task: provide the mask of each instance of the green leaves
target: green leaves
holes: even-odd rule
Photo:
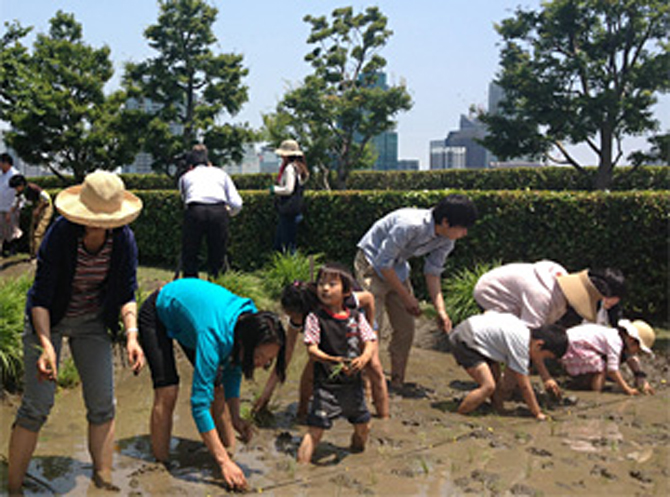
[[[595,179],[595,187],[599,189],[609,188],[612,178],[610,170],[620,162],[620,139],[627,134],[638,134],[655,129],[659,125],[652,112],[657,93],[668,90],[670,66],[670,4],[664,0],[644,0],[633,2],[626,0],[600,1],[553,0],[543,3],[540,12],[518,9],[513,17],[503,20],[496,28],[503,39],[497,82],[506,92],[498,114],[483,114],[480,119],[488,125],[490,132],[482,143],[503,160],[525,156],[548,157],[554,152],[565,162],[577,168],[581,167],[562,144],[587,142],[598,157],[600,172]]]
[[[154,57],[137,64],[128,64],[124,78],[125,89],[138,100],[149,122],[147,134],[141,138],[142,149],[154,157],[154,170],[167,172],[170,158],[201,140],[208,146],[210,159],[215,163],[241,159],[243,144],[254,140],[255,136],[247,125],[235,126],[217,124],[225,113],[234,117],[248,99],[247,87],[242,83],[249,71],[243,66],[243,56],[235,54],[215,53],[212,47],[218,42],[212,28],[219,11],[203,0],[161,0],[158,22],[146,29],[145,34],[150,46],[159,53]]]
[[[304,20],[312,26],[307,42],[315,46],[304,58],[313,67],[313,73],[307,76],[300,85],[287,91],[274,114],[264,116],[265,132],[276,146],[288,136],[297,139],[306,153],[308,163],[320,169],[324,177],[328,177],[331,170],[336,171],[336,187],[344,188],[350,171],[357,167],[372,167],[377,155],[370,143],[371,138],[394,128],[396,114],[412,108],[411,98],[404,85],[387,86],[380,79],[380,74],[387,62],[379,53],[393,33],[387,27],[387,19],[376,6],[356,14],[350,6],[334,10],[329,18],[306,15]]]

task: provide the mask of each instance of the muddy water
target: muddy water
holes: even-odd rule
[[[568,392],[572,399],[564,405],[552,407],[550,422],[537,422],[529,417],[522,403],[509,403],[513,415],[499,416],[483,410],[468,418],[455,414],[453,410],[472,382],[447,353],[419,348],[412,350],[408,379],[416,384],[391,400],[392,420],[374,420],[369,446],[364,454],[351,454],[347,449],[352,428],[341,420],[325,436],[311,466],[297,466],[294,455],[304,427],[294,423],[299,373],[305,358],[302,350],[292,365],[287,383],[281,388],[272,407],[274,416],[264,423],[249,446],[238,446],[234,457],[247,476],[253,492],[278,495],[670,495],[670,391],[667,387],[667,354],[656,358],[654,384],[658,393],[652,397],[628,398],[619,393]],[[147,370],[137,378],[121,367],[116,370],[118,407],[114,481],[125,495],[219,495],[225,493],[215,467],[195,430],[188,403],[190,367],[180,363],[183,389],[176,413],[171,465],[158,465],[151,459],[148,438],[148,418],[153,395]],[[54,411],[41,433],[38,448],[30,467],[26,495],[110,495],[92,487],[90,480],[91,468],[86,446],[86,422],[79,388],[59,393]],[[16,403],[5,401],[0,407],[0,477],[6,475],[6,448]],[[264,383],[260,374],[257,382],[244,385],[243,398],[247,405]]]

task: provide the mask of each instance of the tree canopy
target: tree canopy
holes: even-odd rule
[[[387,19],[377,7],[369,7],[364,12],[355,14],[350,6],[334,10],[329,18],[306,15],[303,20],[311,25],[311,32],[306,42],[315,47],[304,57],[314,70],[298,85],[288,90],[278,104],[275,113],[264,116],[265,130],[271,142],[278,144],[285,138],[296,138],[306,150],[308,163],[320,167],[327,177],[330,170],[337,171],[337,186],[344,189],[348,172],[355,168],[371,167],[376,157],[369,140],[381,133],[393,129],[398,112],[411,109],[411,98],[404,85],[383,87],[378,80],[387,62],[379,53],[393,33],[387,26]]]
[[[247,88],[242,82],[248,71],[243,66],[243,56],[234,54],[215,53],[212,48],[217,41],[212,29],[219,11],[202,0],[159,0],[160,11],[157,23],[148,27],[144,34],[151,47],[159,54],[143,62],[127,64],[124,79],[124,85],[137,104],[136,117],[144,116],[142,148],[153,156],[153,169],[166,170],[173,157],[189,149],[197,142],[203,142],[208,146],[210,158],[215,161],[241,160],[243,144],[253,140],[254,134],[247,125],[236,126],[219,122],[225,112],[234,117],[248,98]]]
[[[96,169],[113,169],[131,161],[135,153],[134,141],[130,135],[122,131],[128,124],[122,111],[125,100],[124,92],[116,92],[108,96],[102,90],[113,74],[109,47],[94,48],[84,43],[81,26],[72,15],[58,11],[50,21],[50,31],[46,34],[38,34],[31,53],[21,40],[31,30],[16,24],[6,25],[7,30],[0,43],[1,78],[0,91],[0,118],[12,125],[6,136],[6,142],[28,163],[45,167],[60,176],[63,172],[71,172],[79,182],[86,173]]]
[[[518,9],[513,17],[504,20],[495,28],[502,37],[501,68],[496,80],[505,92],[499,113],[482,115],[481,119],[489,126],[489,134],[483,141],[484,145],[501,158],[508,159],[521,156],[546,157],[556,162],[569,164],[579,169],[583,166],[570,153],[566,145],[586,143],[598,158],[597,188],[604,189],[610,185],[613,169],[623,157],[621,140],[627,135],[638,135],[658,128],[652,109],[659,93],[670,90],[670,4],[665,0],[551,0],[543,3],[540,11]]]

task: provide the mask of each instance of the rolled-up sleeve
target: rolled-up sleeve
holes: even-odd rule
[[[449,254],[453,249],[453,244],[450,246],[442,246],[435,249],[426,256],[424,260],[424,274],[435,275],[441,275],[445,268],[446,260]]]

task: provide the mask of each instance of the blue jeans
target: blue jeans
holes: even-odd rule
[[[302,215],[290,216],[279,214],[279,219],[274,244],[274,250],[283,252],[294,253],[297,247],[296,242],[299,222],[302,220]]]

